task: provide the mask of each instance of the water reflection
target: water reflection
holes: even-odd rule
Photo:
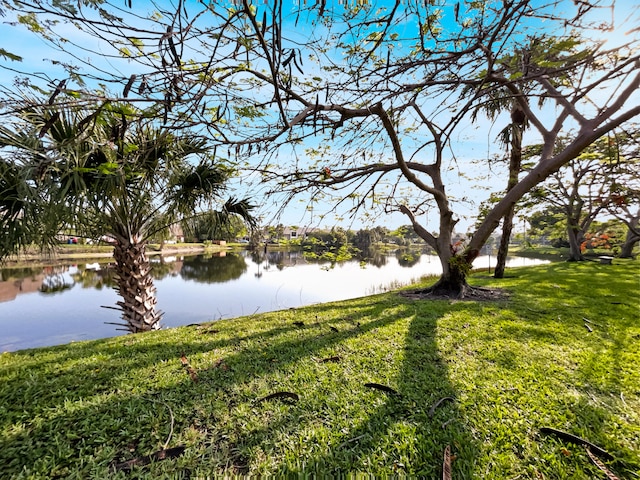
[[[68,273],[68,267],[62,266],[58,266],[54,267],[47,267],[49,270],[48,274],[43,278],[42,283],[39,289],[40,292],[46,294],[56,294],[72,288],[75,284],[75,280]]]
[[[152,257],[150,260],[152,267],[151,274],[155,281],[170,277],[179,276],[183,266],[183,256],[167,256],[165,257],[161,256],[159,257]]]
[[[98,290],[105,288],[115,288],[116,284],[115,275],[115,270],[110,268],[110,264],[102,264],[95,262],[97,263],[85,264],[83,269],[81,265],[75,267],[76,272],[71,275],[75,282],[83,288],[94,288]]]
[[[252,262],[257,265],[262,265],[264,269],[268,270],[271,266],[275,266],[278,270],[282,270],[287,267],[297,266],[296,265],[310,263],[305,259],[302,251],[292,250],[276,250],[264,252],[263,250],[259,249],[260,250],[253,251],[249,254]]]
[[[224,283],[241,277],[248,267],[243,257],[235,254],[229,254],[225,255],[201,255],[190,257],[185,257],[180,272],[180,276],[186,280],[192,280],[203,283]]]
[[[377,267],[382,267],[387,264],[388,253],[383,252],[379,249],[368,247],[370,248],[362,248],[360,252],[359,257],[361,261],[365,262],[370,265]]]
[[[420,250],[404,249],[398,249],[395,254],[399,264],[404,267],[410,268],[419,263],[422,255],[422,253]]]
[[[39,292],[46,275],[42,268],[17,268],[11,269],[0,270],[0,302],[5,302],[13,300],[20,294]]]
[[[245,315],[373,294],[417,280],[423,275],[440,273],[440,263],[436,257],[413,251],[399,251],[394,254],[366,251],[366,265],[357,260],[333,265],[321,262],[307,262],[300,251],[261,251],[256,253],[242,252],[217,256],[209,255],[158,257],[152,258],[153,274],[158,292],[158,307],[165,312],[163,326],[168,327]],[[108,323],[119,320],[119,312],[101,307],[114,306],[119,298],[113,288],[115,284],[114,271],[107,260],[83,264],[64,264],[35,268],[0,268],[0,352],[32,347],[58,344],[76,340],[107,337],[117,334]],[[531,265],[542,261],[512,257],[508,266]],[[486,268],[492,258],[480,257],[473,266]]]

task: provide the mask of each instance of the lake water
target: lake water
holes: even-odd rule
[[[234,317],[374,294],[415,281],[428,274],[440,274],[441,268],[437,257],[420,253],[414,254],[378,255],[365,265],[356,260],[335,264],[306,262],[300,251],[268,252],[266,256],[243,251],[220,256],[204,255],[152,258],[158,299],[158,308],[164,312],[162,326],[171,327]],[[113,273],[106,260],[102,263],[61,264],[44,268],[0,269],[0,352],[68,343],[74,341],[108,337],[124,333],[108,322],[120,323],[120,312],[100,306],[114,306],[119,299],[113,288]],[[547,262],[543,260],[513,257],[508,260],[508,267],[532,265]],[[474,268],[486,268],[495,264],[495,257],[484,256],[474,261]]]

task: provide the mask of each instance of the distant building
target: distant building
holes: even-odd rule
[[[172,242],[183,243],[184,241],[184,232],[182,227],[179,223],[175,223],[169,226],[170,237],[168,243],[174,243]]]
[[[315,229],[311,227],[284,227],[282,234],[283,238],[287,240],[305,239],[308,235],[314,231]]]

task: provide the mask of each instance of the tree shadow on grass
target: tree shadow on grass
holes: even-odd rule
[[[211,324],[217,333],[191,328],[5,354],[0,367],[2,403],[0,469],[3,478],[26,474],[54,477],[104,475],[111,471],[114,463],[145,455],[180,441],[188,447],[181,458],[144,467],[148,473],[179,472],[185,474],[229,471],[239,473],[274,467],[260,456],[274,444],[281,471],[294,471],[299,455],[296,447],[287,452],[286,442],[303,441],[320,423],[328,441],[324,448],[341,456],[326,462],[314,454],[308,458],[312,469],[366,470],[374,460],[383,471],[438,471],[443,447],[429,432],[437,426],[464,449],[467,443],[460,426],[453,423],[442,430],[443,412],[454,413],[454,404],[443,405],[433,419],[427,415],[429,404],[440,396],[453,394],[446,381],[446,371],[435,352],[434,317],[409,319],[414,308],[392,296],[364,299],[346,315],[339,305],[311,307],[317,321],[296,327],[296,311],[273,312],[264,319]],[[300,393],[301,401],[293,406],[269,402],[258,405],[255,400],[283,388]],[[403,397],[393,399],[363,386],[367,381],[392,382]],[[179,365],[180,353],[185,353],[199,377],[195,384]],[[332,429],[335,417],[346,418],[361,418],[336,434]],[[406,342],[387,351],[385,333],[388,329],[397,342]],[[347,386],[353,398],[344,403],[340,389]],[[414,324],[407,335],[396,324],[410,322]],[[283,429],[288,432],[282,443],[271,438]],[[409,444],[403,453],[394,448],[394,442]],[[363,347],[362,340],[378,343],[371,349]],[[323,358],[340,356],[339,362],[322,362]],[[396,376],[397,362],[402,362],[401,375]],[[375,453],[374,458],[364,459],[367,450]],[[247,334],[233,336],[247,325]],[[166,444],[169,429],[174,437]],[[349,448],[338,447],[346,441]]]
[[[338,342],[328,354],[338,353],[339,361],[318,364],[298,404],[289,406],[262,404],[256,408],[255,415],[270,416],[270,421],[241,433],[236,442],[247,452],[277,459],[274,463],[278,475],[331,475],[342,476],[346,473],[374,471],[382,475],[407,475],[434,478],[442,475],[443,451],[448,444],[454,454],[453,471],[455,479],[472,477],[478,448],[457,408],[457,392],[448,379],[448,367],[438,352],[436,333],[438,319],[450,306],[443,302],[424,302],[420,304],[399,298],[396,306],[395,321],[376,325],[367,340],[369,349],[351,349],[348,343]],[[388,391],[366,385],[372,383],[389,387]],[[366,336],[370,332],[358,331],[358,335]],[[327,395],[326,388],[332,388],[331,394]],[[278,443],[278,435],[284,440]]]

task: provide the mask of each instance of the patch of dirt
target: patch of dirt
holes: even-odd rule
[[[449,292],[442,290],[433,291],[429,289],[424,289],[404,292],[400,293],[401,296],[412,300],[439,300],[462,301],[494,301],[505,300],[509,298],[508,292],[504,290],[495,288],[473,287],[467,287],[462,298],[457,292]]]

